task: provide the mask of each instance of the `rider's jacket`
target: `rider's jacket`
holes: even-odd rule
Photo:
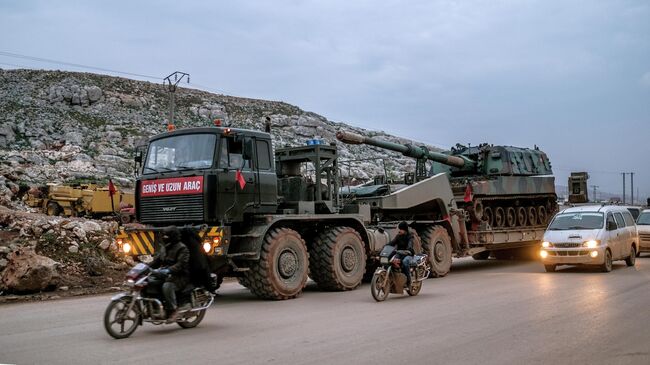
[[[389,244],[395,246],[397,250],[408,250],[412,256],[415,254],[414,249],[414,244],[413,235],[409,232],[403,234],[399,234],[395,237],[393,239]]]

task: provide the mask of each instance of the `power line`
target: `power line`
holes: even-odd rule
[[[150,75],[110,69],[102,67],[86,65],[33,56],[4,51],[0,51],[0,56],[2,56],[39,62],[62,65],[78,68],[99,71],[123,75],[131,76],[159,81],[163,80],[162,78]],[[187,83],[195,89],[226,95],[237,96],[222,90],[195,83]],[[0,62],[0,64],[20,68],[28,68],[33,69],[33,67],[22,65],[6,63]]]
[[[144,78],[161,81],[160,77],[136,73],[122,71],[105,68],[74,63],[38,57],[3,51],[0,51],[0,56],[22,59],[53,64],[57,64],[62,65],[80,68],[105,72],[106,72]]]

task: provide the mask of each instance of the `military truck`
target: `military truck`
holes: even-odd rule
[[[572,172],[568,178],[568,202],[573,204],[574,203],[585,203],[589,202],[588,193],[588,189],[587,182],[588,184],[589,174],[586,172]]]
[[[336,136],[340,141],[350,144],[365,144],[398,152],[416,159],[416,171],[405,176],[403,183],[412,184],[443,175],[449,182],[454,202],[453,208],[462,212],[461,239],[456,239],[456,232],[448,232],[452,240],[454,255],[458,257],[470,255],[479,260],[487,259],[491,254],[499,258],[509,258],[515,256],[530,256],[542,237],[549,219],[557,209],[554,180],[549,158],[537,148],[532,149],[484,144],[473,147],[458,145],[443,153],[430,151],[424,146],[403,145],[366,137],[345,131],[339,131]],[[447,264],[451,262],[446,247],[435,245],[432,267],[441,271],[448,270]],[[370,199],[374,190],[380,197],[387,190],[380,185],[363,186],[362,195],[356,200],[362,202]],[[426,231],[420,235],[425,242],[432,240]],[[431,197],[421,196],[423,201]]]
[[[143,168],[136,182],[136,217],[143,226],[123,226],[115,238],[124,253],[140,258],[154,254],[160,246],[160,232],[167,227],[176,226],[199,230],[204,252],[209,258],[211,269],[220,276],[234,276],[257,296],[270,299],[289,299],[300,295],[309,275],[323,290],[350,290],[359,286],[366,272],[371,275],[381,248],[393,237],[401,220],[409,221],[416,237],[423,236],[422,249],[435,257],[434,275],[441,276],[447,273],[451,264],[452,243],[456,247],[467,241],[463,226],[464,212],[457,208],[449,180],[444,173],[429,177],[387,195],[352,201],[342,198],[339,192],[339,165],[337,149],[333,144],[312,143],[303,146],[279,148],[273,152],[270,134],[257,131],[213,126],[170,131],[151,137],[145,157],[136,156]]]
[[[121,214],[121,221],[125,223],[130,222],[134,214],[132,210],[135,203],[134,193],[117,190],[111,201],[108,187],[102,187],[96,184],[63,185],[57,184],[46,184],[48,185],[31,188],[25,196],[25,202],[28,206],[42,209],[44,213],[54,216],[84,216],[96,218],[117,214]]]

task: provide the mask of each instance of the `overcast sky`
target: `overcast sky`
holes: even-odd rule
[[[644,198],[650,193],[650,1],[470,1],[335,1],[107,1],[0,1],[0,51],[9,52],[117,70],[163,77],[177,69],[191,74],[192,82],[227,94],[288,102],[336,121],[384,131],[447,148],[458,142],[476,144],[483,142],[530,147],[536,144],[550,155],[558,183],[565,186],[569,171],[584,170],[591,172],[590,184],[599,185],[601,190],[622,194],[622,171],[635,171],[635,186]],[[71,67],[0,56],[0,67],[54,68],[85,71]]]

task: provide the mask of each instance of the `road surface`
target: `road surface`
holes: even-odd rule
[[[452,271],[446,278],[426,280],[419,297],[391,296],[385,303],[375,303],[367,285],[346,293],[318,292],[312,284],[299,299],[277,302],[259,300],[235,283],[226,283],[200,327],[184,330],[175,325],[159,326],[144,324],[130,339],[114,340],[104,332],[101,318],[110,296],[83,297],[36,303],[0,305],[0,363],[41,364],[139,363],[170,364],[174,363],[251,364],[384,364],[388,363],[417,364],[650,364],[650,257],[637,259],[637,267],[627,268],[623,262],[616,263],[613,271],[607,274],[581,268],[565,268],[556,273],[544,273],[541,263],[497,261],[480,262],[467,259],[455,261]]]

